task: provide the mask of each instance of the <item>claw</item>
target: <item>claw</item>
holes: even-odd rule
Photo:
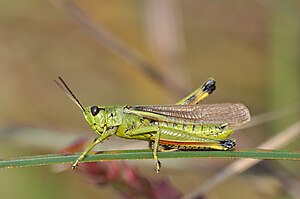
[[[78,165],[78,163],[74,163],[72,166],[72,168],[73,170],[77,169]]]
[[[221,140],[220,143],[225,149],[226,150],[232,149],[236,144],[234,140],[228,139],[224,139],[226,140]]]
[[[161,166],[161,165],[160,161],[156,161],[156,167],[155,172],[158,173],[159,173]]]
[[[78,163],[82,161],[87,155],[86,154],[82,154],[75,162],[72,166],[73,171],[74,170],[78,167]]]

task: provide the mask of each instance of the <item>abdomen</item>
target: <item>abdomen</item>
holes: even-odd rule
[[[178,124],[162,122],[156,122],[158,121],[152,123],[152,125],[160,126],[160,135],[159,144],[166,149],[174,149],[174,148],[182,150],[227,150],[233,148],[235,145],[235,141],[227,138],[232,132],[232,129],[230,129],[225,126],[208,124],[202,125],[194,125]],[[154,135],[151,139],[155,139]]]

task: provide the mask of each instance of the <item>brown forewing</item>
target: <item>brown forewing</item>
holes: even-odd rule
[[[249,111],[245,105],[238,103],[222,103],[218,104],[214,104],[194,105],[147,105],[133,106],[127,107],[129,111],[132,110],[136,112],[134,113],[142,116],[147,117],[147,114],[143,114],[146,112],[159,115],[157,116],[165,116],[155,118],[156,120],[161,121],[178,123],[193,124],[227,124],[230,126],[235,127],[240,126],[250,121],[250,115]],[[148,118],[153,119],[153,115]],[[137,112],[142,113],[139,114]]]

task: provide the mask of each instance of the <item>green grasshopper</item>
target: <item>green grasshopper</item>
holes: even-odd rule
[[[227,103],[196,105],[201,101],[210,95],[216,88],[216,81],[212,78],[208,79],[204,84],[189,95],[178,102],[174,105],[142,105],[132,106],[128,105],[120,106],[91,106],[84,108],[61,77],[58,77],[59,81],[55,81],[77,105],[81,109],[86,120],[93,130],[98,136],[85,150],[72,166],[73,170],[77,167],[79,162],[81,162],[96,145],[113,135],[123,138],[149,141],[151,147],[153,151],[153,157],[156,163],[156,172],[159,172],[161,164],[158,158],[158,150],[164,151],[183,150],[231,150],[235,145],[235,140],[226,138],[233,132],[233,128],[240,126],[250,121],[250,115],[249,111],[243,104],[237,103]]]

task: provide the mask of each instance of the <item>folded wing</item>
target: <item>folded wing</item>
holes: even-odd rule
[[[250,121],[250,115],[249,111],[245,105],[238,103],[221,103],[219,104],[190,105],[149,105],[131,106],[127,106],[124,111],[124,112],[133,114],[158,121],[170,122],[174,123],[195,124],[228,124],[229,126],[236,127],[240,126]]]

